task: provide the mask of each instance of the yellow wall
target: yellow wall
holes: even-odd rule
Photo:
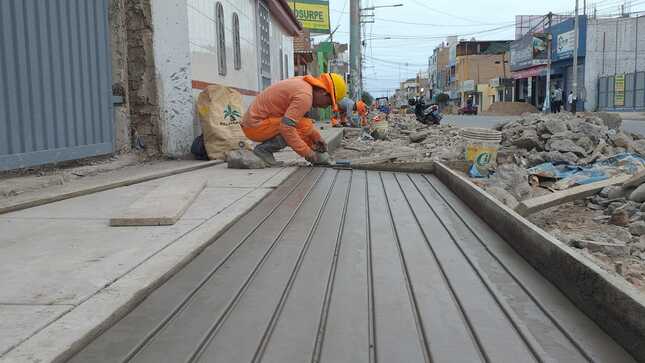
[[[481,96],[481,101],[480,110],[486,112],[493,103],[493,97],[495,97],[495,102],[500,101],[497,100],[496,89],[489,86],[489,84],[478,84],[477,87],[478,92],[480,92]]]

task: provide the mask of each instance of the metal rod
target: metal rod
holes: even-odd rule
[[[574,34],[575,42],[574,40],[573,61],[573,79],[572,90],[573,94],[572,111],[575,114],[577,110],[578,84],[578,71],[577,73],[578,65],[578,58],[579,36],[579,23],[578,14],[579,0],[576,0],[575,12],[574,23]]]

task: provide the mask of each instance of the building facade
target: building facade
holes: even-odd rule
[[[587,96],[585,100],[585,109],[591,111],[599,110],[628,112],[633,111],[645,111],[645,17],[642,13],[632,17],[601,18],[588,20],[585,69],[585,87]]]

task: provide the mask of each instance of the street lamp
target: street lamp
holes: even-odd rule
[[[395,4],[391,5],[385,5],[375,6],[364,8],[359,9],[362,11],[369,10],[373,10],[379,8],[399,7],[403,6],[403,4],[402,4]]]

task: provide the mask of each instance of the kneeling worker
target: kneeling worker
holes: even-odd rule
[[[346,94],[346,84],[340,75],[333,73],[326,73],[317,78],[309,75],[302,77],[295,77],[275,83],[260,93],[255,99],[245,114],[241,123],[243,132],[250,140],[262,143],[255,147],[254,153],[270,166],[280,165],[272,154],[288,146],[312,164],[318,165],[330,163],[326,144],[311,119],[305,116],[312,106],[322,108],[332,106],[334,112],[338,110],[337,102],[344,98]]]
[[[345,96],[338,104],[338,112],[334,112],[334,115],[332,116],[331,123],[332,127],[345,127],[352,126],[351,117],[354,110],[355,112],[355,103],[349,98]]]

